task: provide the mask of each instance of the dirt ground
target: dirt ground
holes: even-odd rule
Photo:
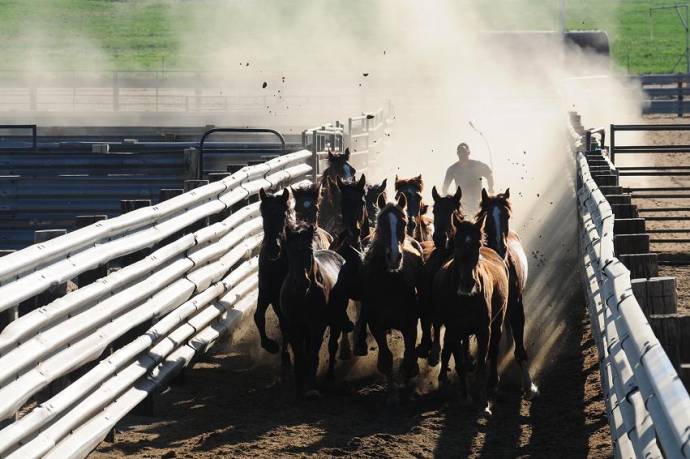
[[[690,165],[690,153],[675,153],[673,154],[634,154],[622,156],[616,159],[616,165],[631,165],[686,166]],[[670,266],[660,266],[659,276],[675,276],[677,280],[678,306],[679,312],[690,312],[690,265],[680,265]],[[644,133],[636,139],[630,137],[617,140],[617,144],[631,144],[638,141],[644,145],[652,145],[671,144],[686,145],[690,144],[690,131],[660,131]],[[641,178],[625,177],[621,178],[621,186],[660,187],[690,186],[690,175],[679,177],[655,177]],[[651,251],[659,253],[661,258],[684,259],[690,262],[690,243],[651,243]],[[690,198],[681,199],[634,199],[634,203],[640,208],[671,207],[690,207]],[[690,221],[646,221],[646,229],[690,228]],[[690,119],[671,116],[645,116],[645,122],[656,124],[690,124]],[[659,238],[674,239],[679,238],[690,239],[690,232],[674,234],[651,234],[651,238]],[[642,218],[653,215],[678,216],[690,216],[690,212],[679,211],[680,212],[650,213],[641,213]],[[679,192],[689,196],[690,192]]]
[[[247,346],[255,346],[252,335],[234,347],[235,353],[218,353],[207,361],[198,363],[185,374],[184,383],[155,398],[155,417],[127,416],[119,427],[115,443],[103,442],[90,457],[101,459],[119,457],[182,457],[186,458],[315,456],[398,457],[611,457],[612,453],[609,430],[600,393],[597,354],[583,305],[573,304],[572,313],[566,320],[569,332],[559,338],[563,350],[557,363],[544,370],[538,381],[542,395],[530,402],[519,396],[517,385],[503,381],[490,419],[482,418],[475,409],[461,406],[453,396],[455,385],[443,393],[430,389],[436,373],[423,366],[417,389],[406,394],[398,408],[385,407],[383,381],[371,370],[374,352],[358,364],[361,371],[348,371],[354,377],[326,392],[319,401],[295,403],[292,384],[279,382],[280,371],[275,360],[262,354],[259,358],[248,357]]]

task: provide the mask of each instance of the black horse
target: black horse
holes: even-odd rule
[[[376,218],[378,211],[377,201],[379,196],[383,194],[385,200],[386,196],[386,191],[387,179],[385,179],[379,184],[371,184],[366,186],[365,196],[367,215],[370,228],[375,228],[376,224]]]
[[[333,241],[332,236],[317,224],[319,215],[320,206],[321,184],[318,183],[295,187],[290,187],[294,200],[295,220],[316,225],[315,240],[318,249],[324,249],[329,248]]]
[[[268,305],[272,306],[278,318],[280,328],[282,333],[283,343],[281,356],[284,370],[290,365],[290,359],[287,348],[284,320],[279,306],[280,292],[281,286],[288,271],[288,262],[284,248],[285,228],[292,220],[292,213],[289,203],[289,193],[286,188],[281,194],[271,196],[261,189],[259,193],[261,201],[260,210],[263,221],[263,231],[264,235],[260,250],[258,272],[258,299],[254,319],[260,336],[261,346],[267,351],[274,354],[281,350],[277,342],[267,337],[265,322],[265,316]]]
[[[350,158],[350,152],[347,148],[344,153],[336,155],[331,152],[328,153],[328,166],[323,172],[321,180],[322,185],[321,189],[320,212],[318,223],[321,228],[333,235],[339,234],[343,230],[342,217],[339,204],[340,200],[340,193],[337,184],[337,178],[347,181],[354,181],[356,170],[348,161]]]
[[[406,199],[404,194],[399,194],[396,204],[386,204],[385,199],[380,196],[376,229],[362,266],[362,314],[378,345],[378,369],[387,377],[388,403],[397,403],[398,396],[393,376],[393,356],[387,342],[387,333],[392,329],[401,330],[405,347],[401,370],[405,377],[410,378],[419,373],[415,349],[419,311],[419,291],[423,288],[424,276],[422,255],[410,244],[406,231],[407,224]]]
[[[319,394],[316,388],[316,375],[318,367],[319,353],[326,327],[331,326],[331,336],[329,342],[330,359],[329,364],[329,378],[332,379],[335,365],[335,352],[337,351],[338,321],[332,307],[335,292],[333,290],[338,274],[344,263],[342,257],[329,250],[315,251],[313,242],[315,234],[314,225],[299,222],[295,227],[287,226],[285,243],[289,268],[280,291],[280,308],[288,341],[292,349],[294,357],[294,372],[297,397],[316,398]]]

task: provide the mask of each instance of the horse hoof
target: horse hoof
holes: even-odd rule
[[[320,394],[318,390],[312,389],[307,391],[304,395],[304,398],[308,401],[313,401],[319,399],[321,395]]]
[[[344,361],[351,360],[353,356],[352,349],[348,346],[343,346],[345,347],[341,347],[339,354],[339,359]]]
[[[430,347],[429,343],[425,343],[423,342],[417,346],[416,350],[416,354],[418,358],[428,358],[430,351]]]
[[[440,361],[440,352],[436,350],[432,349],[428,356],[427,361],[429,366],[434,367],[438,365]]]
[[[261,346],[268,352],[272,354],[276,354],[279,352],[280,348],[277,342],[273,340],[269,339],[265,340],[261,340]]]
[[[348,319],[345,319],[341,325],[341,332],[346,333],[350,333],[354,331],[354,325],[352,321]]]
[[[368,347],[366,343],[367,342],[356,342],[354,345],[354,350],[353,348],[354,355],[359,356],[367,356],[368,354]]]
[[[540,392],[537,386],[533,383],[531,383],[529,388],[528,389],[524,391],[525,397],[528,400],[532,400],[539,396]]]

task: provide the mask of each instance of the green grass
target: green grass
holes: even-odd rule
[[[236,30],[235,36],[261,34],[261,29],[251,22],[260,16],[245,13],[247,6],[258,0],[246,0],[229,7],[215,8],[221,0],[128,0],[0,0],[0,69],[40,68],[66,70],[110,69],[127,70],[153,70],[194,67],[196,50],[192,47],[183,46],[177,32],[194,18],[193,24],[208,24],[198,30],[206,38],[221,35],[229,29]],[[566,22],[569,29],[603,29],[609,32],[612,55],[622,69],[634,73],[669,73],[685,49],[685,32],[674,10],[657,11],[654,16],[654,37],[650,36],[649,7],[673,4],[675,0],[566,0],[567,9]],[[558,28],[558,0],[459,0],[479,6],[484,21],[491,29],[541,30]],[[353,18],[348,23],[363,41],[377,35],[376,26],[356,19],[359,14],[367,14],[368,2],[339,2],[332,14]],[[263,0],[263,5],[267,5],[286,21],[303,13],[309,6],[309,2],[300,2],[301,7],[292,0],[276,0],[272,3]],[[684,61],[677,66],[676,71],[685,71]]]

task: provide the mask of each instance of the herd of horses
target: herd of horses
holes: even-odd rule
[[[497,388],[499,345],[504,323],[510,327],[515,345],[514,357],[521,368],[523,392],[530,398],[539,394],[531,379],[524,342],[524,316],[523,293],[527,277],[527,259],[517,234],[508,227],[511,216],[510,191],[491,196],[483,189],[479,212],[474,220],[466,218],[462,208],[460,187],[453,195],[440,196],[434,186],[432,216],[422,199],[423,183],[421,175],[410,179],[395,178],[395,200],[388,203],[385,180],[379,184],[367,184],[364,174],[357,179],[347,153],[328,155],[329,164],[319,183],[287,189],[273,195],[260,190],[264,236],[259,255],[258,303],[254,317],[263,349],[271,353],[281,353],[284,373],[293,367],[297,398],[316,398],[319,355],[327,327],[329,331],[327,379],[333,380],[338,349],[342,360],[368,354],[367,333],[371,332],[378,349],[377,368],[387,379],[387,403],[398,403],[398,391],[387,334],[397,329],[403,336],[404,352],[399,372],[408,381],[419,373],[418,359],[426,359],[431,367],[440,364],[439,383],[447,382],[451,355],[454,359],[462,400],[468,400],[467,371],[476,371],[478,402],[489,415],[488,394]],[[270,304],[276,313],[282,337],[282,346],[266,335],[265,314]],[[348,315],[349,302],[354,302],[356,313],[354,323]],[[477,337],[474,359],[470,350],[470,336]],[[446,327],[442,343],[441,328]],[[293,363],[287,348],[292,348]],[[418,328],[422,331],[418,345]]]

